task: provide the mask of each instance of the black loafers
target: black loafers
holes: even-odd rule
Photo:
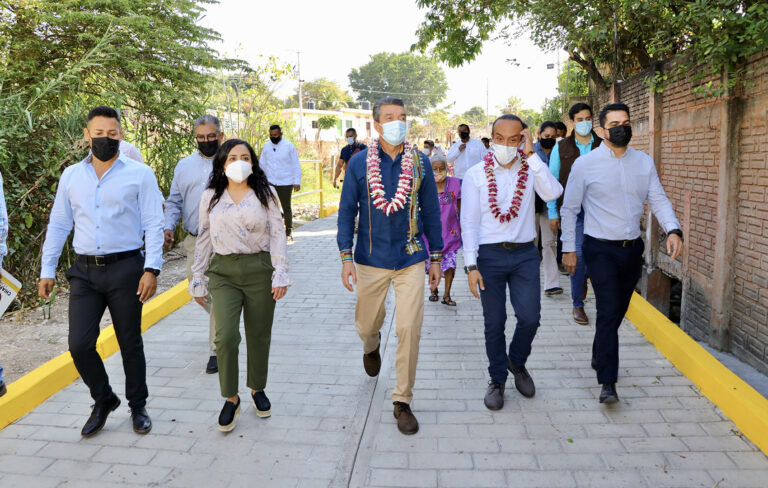
[[[97,404],[93,406],[93,409],[91,414],[81,431],[81,435],[84,437],[91,437],[100,431],[104,426],[109,413],[117,409],[121,403],[119,398],[113,394],[113,398],[104,404]]]
[[[238,397],[236,404],[229,401],[226,401],[220,413],[218,424],[219,430],[223,432],[230,432],[235,428],[236,420],[241,408],[240,398]]]
[[[218,367],[217,356],[210,356],[210,357],[205,370],[207,374],[214,374],[218,372]]]
[[[252,393],[252,397],[253,401],[256,411],[257,415],[261,418],[268,418],[271,414],[271,404],[268,398],[263,390],[258,392]]]
[[[619,401],[615,386],[615,383],[607,383],[602,385],[602,388],[599,400],[600,403],[611,404],[615,403]]]
[[[133,425],[133,429],[135,433],[141,434],[145,434],[149,433],[152,427],[152,423],[150,418],[145,408],[143,407],[132,409],[131,413],[131,417]]]

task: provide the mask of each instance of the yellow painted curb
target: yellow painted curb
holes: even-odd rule
[[[70,353],[66,352],[49,361],[7,386],[8,392],[0,398],[0,430],[28,413],[48,398],[75,380],[79,376],[73,363]],[[187,303],[191,298],[187,291],[189,283],[185,280],[144,305],[142,312],[142,332]],[[119,349],[113,326],[111,325],[101,331],[97,344],[97,350],[104,359]]]
[[[319,218],[322,218],[330,216],[338,210],[338,205],[325,205],[319,212]]]
[[[641,296],[635,292],[626,316],[645,337],[678,369],[696,385],[704,395],[723,411],[734,423],[743,434],[768,455],[768,400],[760,394],[726,367],[675,324],[657,310]]]

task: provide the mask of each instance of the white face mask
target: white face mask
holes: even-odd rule
[[[503,165],[509,164],[512,160],[516,158],[518,153],[518,147],[512,146],[507,146],[493,143],[491,146],[494,153],[495,157],[500,164]]]
[[[404,142],[407,131],[407,126],[406,122],[399,120],[395,120],[382,124],[383,133],[382,134],[382,138],[392,145],[396,146]]]
[[[236,160],[228,165],[225,170],[225,174],[228,178],[237,183],[240,183],[246,180],[253,172],[251,163],[243,160]]]

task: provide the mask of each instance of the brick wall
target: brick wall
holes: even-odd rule
[[[725,128],[720,127],[724,100],[694,95],[692,77],[684,74],[667,79],[657,107],[661,112],[660,177],[686,235],[687,253],[675,263],[664,256],[658,256],[653,261],[664,273],[680,280],[683,284],[681,327],[695,338],[705,340],[709,338],[713,304],[720,299],[712,289],[716,263],[716,232],[723,223],[718,221],[718,198],[721,137],[725,137]],[[736,356],[768,373],[768,53],[750,60],[747,70],[750,74],[743,92],[743,108],[738,131],[739,161],[728,161],[738,166],[736,224],[737,232],[734,253],[723,258],[732,263],[733,301],[730,311],[730,349]],[[646,81],[650,73],[644,72],[618,85],[619,100],[630,107],[633,124],[632,147],[650,152],[649,111],[652,96]],[[596,111],[610,99],[610,91],[596,94]],[[672,74],[673,63],[664,63],[664,71]],[[719,78],[711,80],[717,85]]]

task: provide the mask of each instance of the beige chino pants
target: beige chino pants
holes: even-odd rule
[[[191,269],[194,262],[194,257],[196,242],[197,238],[191,235],[187,235],[182,244],[187,253],[186,262],[186,273],[187,279],[191,281],[192,277],[192,273]],[[211,312],[212,302],[210,294],[206,297],[207,301],[203,307],[209,315],[209,338],[210,356],[216,356],[215,335],[215,323],[214,316]]]

